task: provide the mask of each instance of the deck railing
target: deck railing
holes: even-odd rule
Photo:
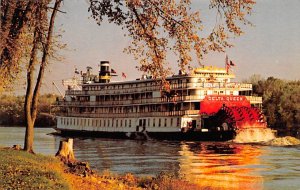
[[[93,90],[87,90],[89,91],[83,90],[84,91],[78,90],[68,90],[66,91],[66,95],[104,95],[123,94],[142,93],[147,92],[160,91],[162,86],[158,85],[154,85],[152,86],[145,86],[126,88],[111,89]],[[215,83],[205,82],[201,82],[199,83],[190,83],[174,84],[170,84],[170,88],[175,90],[184,89],[193,89],[198,88],[209,89],[213,88],[218,89],[246,89],[251,90],[252,88],[252,84],[244,83],[221,83],[213,82]]]
[[[124,118],[129,117],[161,117],[176,116],[193,115],[197,115],[199,114],[199,110],[184,110],[186,111],[180,110],[182,111],[174,111],[162,112],[158,112],[134,113],[90,113],[86,112],[80,113],[63,113],[57,114],[61,116],[78,117],[85,117],[90,118],[99,117],[103,117],[107,118],[116,117]]]
[[[180,96],[168,98],[167,97],[159,98],[149,98],[133,100],[111,100],[91,101],[65,101],[61,100],[57,102],[59,104],[57,105],[68,106],[80,106],[80,105],[89,107],[90,106],[96,106],[123,105],[145,104],[165,103],[170,102],[176,102],[195,101],[200,101],[205,96],[201,96],[197,95],[199,96]]]
[[[202,96],[198,95],[196,96],[178,96],[169,98],[165,97],[159,98],[148,98],[133,100],[111,100],[91,101],[67,101],[59,100],[56,104],[63,106],[85,106],[89,107],[94,106],[106,106],[113,105],[111,106],[126,105],[132,105],[147,104],[166,103],[170,102],[170,103],[174,102],[178,103],[179,102],[188,102],[192,101],[193,102],[198,101],[200,102],[206,96],[202,95]],[[246,96],[247,100],[249,100],[251,104],[261,104],[262,102],[262,97],[250,96]]]
[[[246,96],[247,100],[249,100],[251,104],[261,104],[262,102],[262,97],[252,96]]]

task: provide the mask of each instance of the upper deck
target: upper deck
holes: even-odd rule
[[[231,82],[231,78],[232,79],[236,77],[231,73],[227,73],[225,69],[209,66],[210,67],[197,68],[189,71],[189,73],[181,73],[167,78],[167,80],[170,84],[170,90],[180,91],[189,90],[201,90],[201,92],[195,94],[203,93],[203,95],[207,95],[215,93],[220,94],[231,95],[235,94],[240,91],[252,91],[252,84],[247,83],[243,83]],[[98,80],[86,81],[82,86],[82,90],[74,90],[70,89],[66,91],[66,95],[99,95],[118,94],[122,94],[143,93],[150,92],[161,91],[161,87],[160,80],[150,79],[146,77],[141,77],[143,78],[131,81],[114,82],[104,83],[95,82]]]
[[[82,105],[83,101],[85,105],[114,105],[143,104],[162,103],[170,101],[170,97],[166,97],[161,87],[160,80],[150,79],[147,77],[143,77],[140,79],[129,81],[102,83],[91,81],[84,83],[81,90],[70,89],[66,91],[66,95],[67,101],[71,101],[74,105],[78,100]],[[207,67],[197,68],[189,71],[189,73],[181,73],[167,78],[167,80],[170,84],[170,92],[177,96],[172,96],[172,101],[183,102],[198,102],[204,99],[206,95],[245,95],[249,99],[251,103],[257,104],[261,103],[261,97],[251,97],[252,84],[244,83],[230,82],[230,80],[236,77],[231,73],[227,73],[226,69],[209,66]]]
[[[82,95],[115,94],[124,94],[137,93],[146,92],[161,91],[161,85],[156,82],[152,80],[145,81],[134,81],[134,83],[122,82],[111,83],[105,84],[95,83],[82,86],[82,90],[74,90],[70,89],[66,91],[66,95]],[[173,90],[195,89],[210,90],[222,90],[235,91],[233,90],[243,91],[252,90],[252,84],[248,83],[240,83],[232,82],[228,83],[218,82],[199,82],[194,80],[190,80],[182,78],[181,81],[176,81],[172,80],[170,84],[170,89]],[[191,78],[194,79],[196,78]]]

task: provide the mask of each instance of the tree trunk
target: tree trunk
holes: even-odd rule
[[[37,114],[37,109],[38,103],[39,93],[44,75],[44,71],[46,67],[48,61],[50,46],[51,48],[54,27],[54,23],[56,15],[62,1],[63,0],[56,0],[55,3],[54,8],[51,15],[48,31],[46,37],[46,41],[43,45],[42,56],[42,60],[40,64],[40,68],[39,71],[34,90],[33,89],[33,79],[34,65],[33,63],[36,57],[36,48],[37,43],[44,43],[39,41],[35,41],[40,38],[41,33],[37,34],[35,33],[31,58],[27,72],[27,90],[25,104],[25,112],[27,121],[25,139],[24,150],[29,152],[33,152],[33,142],[34,136],[33,134],[34,126]],[[43,7],[43,2],[37,10],[42,11]]]
[[[24,108],[26,124],[26,129],[24,146],[24,150],[29,152],[33,152],[33,139],[34,137],[33,132],[34,128],[35,118],[32,117],[31,109],[33,93],[34,73],[34,65],[37,55],[37,48],[38,44],[37,35],[37,28],[35,28],[33,44],[31,55],[29,63],[27,70],[27,86],[25,98]]]
[[[75,161],[75,158],[73,150],[73,139],[68,139],[65,141],[60,141],[59,149],[55,156],[58,157],[62,158],[60,159],[62,160],[66,163]]]
[[[33,149],[34,133],[34,123],[30,122],[27,122],[26,130],[25,135],[24,150],[31,153],[34,153]]]

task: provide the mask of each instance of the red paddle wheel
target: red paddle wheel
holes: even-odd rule
[[[210,95],[205,97],[205,99],[201,102],[200,107],[200,114],[209,116],[206,122],[207,127],[219,127],[223,128],[225,127],[231,130],[236,130],[234,131],[252,128],[267,128],[267,125],[264,119],[264,116],[261,111],[257,108],[251,106],[249,100],[244,96],[224,96],[226,95],[220,96]]]
[[[260,110],[256,108],[243,106],[241,107],[237,107],[235,106],[231,107],[223,106],[216,115],[214,119],[219,120],[215,122],[218,123],[225,123],[235,129],[242,130],[240,129],[251,128],[266,128],[267,126],[265,120],[264,122],[264,117]]]

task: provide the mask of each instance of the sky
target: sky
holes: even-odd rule
[[[238,80],[246,79],[254,74],[258,74],[265,78],[271,76],[282,79],[293,80],[300,80],[300,24],[299,20],[300,16],[300,0],[294,0],[285,1],[281,0],[258,0],[251,15],[248,19],[255,25],[244,27],[245,34],[240,37],[231,39],[234,47],[226,50],[227,56],[236,64],[234,71]],[[67,48],[58,53],[64,58],[62,61],[53,61],[49,67],[43,89],[47,91],[55,91],[52,82],[55,82],[62,89],[61,82],[64,79],[71,78],[74,74],[74,69],[77,68],[84,71],[87,66],[93,67],[95,73],[100,60],[107,60],[111,62],[111,67],[119,73],[124,72],[127,76],[127,80],[133,80],[140,77],[141,73],[134,68],[139,64],[133,58],[133,56],[123,53],[123,49],[128,46],[130,39],[124,36],[126,31],[122,31],[121,27],[105,22],[100,26],[90,17],[87,0],[70,0],[64,2],[61,8],[67,14],[59,13],[56,23],[57,32],[63,30],[61,41],[67,44]],[[192,0],[192,10],[199,10],[205,26],[204,32],[209,32],[215,21],[215,15],[207,8],[209,0]],[[224,53],[211,53],[206,55],[203,61],[204,65],[210,65],[222,67],[224,66],[225,57]],[[177,73],[177,65],[175,56],[170,58],[172,70]],[[113,80],[122,80],[121,75]],[[190,65],[197,66],[196,60]]]

